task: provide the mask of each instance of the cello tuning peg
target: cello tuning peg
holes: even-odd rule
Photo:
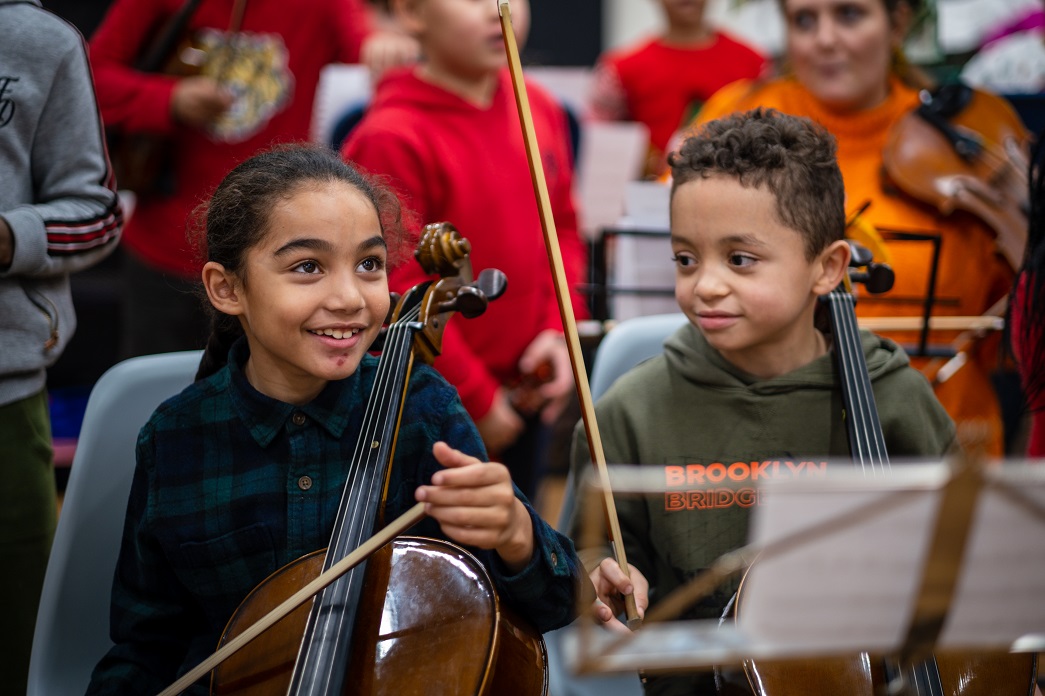
[[[507,285],[507,277],[502,271],[492,268],[487,268],[480,272],[478,279],[473,283],[482,293],[486,297],[488,301],[492,301],[500,297],[505,292]]]
[[[885,292],[892,288],[895,279],[895,275],[892,269],[887,264],[871,263],[867,263],[867,272],[851,272],[850,277],[851,281],[855,283],[860,283],[864,285],[870,293],[877,294]]]
[[[851,249],[851,258],[849,264],[852,267],[862,267],[868,265],[871,261],[873,257],[872,253],[868,248],[857,242],[850,239],[846,239]]]
[[[457,312],[468,318],[473,318],[482,314],[490,302],[480,289],[472,285],[464,285],[459,288],[453,298],[438,305],[439,312]]]

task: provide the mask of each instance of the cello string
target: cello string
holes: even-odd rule
[[[375,519],[372,506],[379,504],[373,492],[380,472],[373,469],[372,460],[379,449],[371,446],[381,435],[382,425],[388,421],[387,407],[391,404],[396,382],[397,369],[410,345],[410,328],[404,323],[417,318],[419,311],[415,306],[399,321],[389,326],[384,354],[379,362],[371,397],[368,402],[363,425],[356,447],[331,540],[323,566],[326,571],[358,545],[352,539],[358,536],[358,542],[371,533],[362,521]],[[308,670],[313,674],[324,672],[322,678],[312,677],[314,681],[333,683],[334,661],[315,657],[325,649],[336,654],[341,645],[350,640],[349,621],[354,622],[355,611],[333,610],[356,605],[349,602],[354,589],[361,583],[364,567],[359,566],[321,590],[313,605],[316,616],[308,621],[312,630],[306,631],[292,677],[292,684],[298,684],[300,671]],[[358,512],[352,519],[348,519],[349,509]],[[386,413],[381,413],[381,405],[385,406]]]
[[[888,460],[885,448],[883,435],[878,415],[868,369],[862,347],[859,329],[855,313],[855,298],[850,294],[846,294],[844,301],[846,305],[846,320],[854,342],[854,366],[858,366],[856,373],[860,392],[862,416],[867,429],[867,437],[873,471],[877,467],[883,470],[887,468]]]

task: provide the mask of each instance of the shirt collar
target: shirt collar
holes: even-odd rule
[[[367,355],[354,374],[343,380],[329,382],[313,400],[300,406],[280,401],[259,392],[248,381],[243,368],[250,353],[246,338],[240,338],[232,346],[229,353],[228,366],[230,377],[229,387],[230,397],[234,408],[260,447],[267,447],[286,426],[286,422],[296,413],[303,413],[312,421],[316,422],[334,438],[340,439],[346,430],[353,408],[364,404],[366,399],[365,380],[361,373],[369,373],[376,359]]]

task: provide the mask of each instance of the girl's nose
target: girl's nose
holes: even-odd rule
[[[347,311],[357,311],[365,305],[365,299],[360,286],[360,281],[354,273],[347,273],[338,276],[333,280],[327,302],[332,309]]]

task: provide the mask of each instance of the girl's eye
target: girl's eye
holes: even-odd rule
[[[364,259],[359,265],[359,269],[367,273],[373,273],[381,271],[384,267],[384,262],[381,258],[374,256]]]
[[[678,267],[682,268],[694,266],[696,265],[696,259],[693,257],[686,254],[677,254],[672,255],[672,260]]]
[[[734,252],[730,254],[728,258],[729,264],[736,267],[747,267],[752,265],[756,262],[755,258],[747,254]]]
[[[297,272],[308,274],[316,274],[319,270],[319,266],[317,262],[313,260],[306,260],[296,265],[294,268]]]

